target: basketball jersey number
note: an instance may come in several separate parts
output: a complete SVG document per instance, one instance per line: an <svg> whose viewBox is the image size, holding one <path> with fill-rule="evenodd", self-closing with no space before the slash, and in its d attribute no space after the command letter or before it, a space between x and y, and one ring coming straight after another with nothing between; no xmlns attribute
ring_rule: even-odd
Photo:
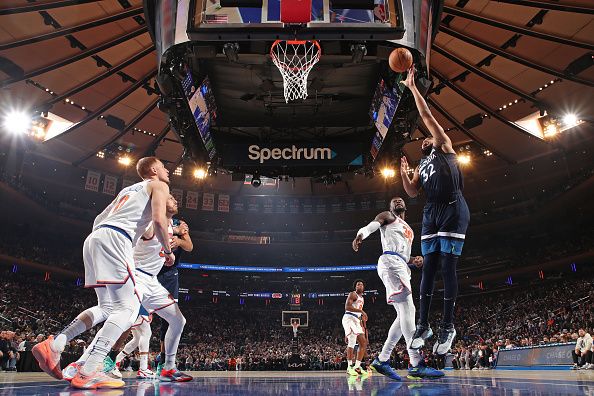
<svg viewBox="0 0 594 396"><path fill-rule="evenodd" d="M433 164L428 164L426 168L423 168L420 172L423 178L423 183L427 182L428 179L435 173L434 166ZM429 173L426 172L428 171Z"/></svg>
<svg viewBox="0 0 594 396"><path fill-rule="evenodd" d="M126 195L121 198L120 199L112 211L112 213L114 213L120 209L126 202L130 197L130 195Z"/></svg>
<svg viewBox="0 0 594 396"><path fill-rule="evenodd" d="M411 229L406 227L405 228L404 235L407 240L409 244L413 242L412 241L414 237L414 235Z"/></svg>

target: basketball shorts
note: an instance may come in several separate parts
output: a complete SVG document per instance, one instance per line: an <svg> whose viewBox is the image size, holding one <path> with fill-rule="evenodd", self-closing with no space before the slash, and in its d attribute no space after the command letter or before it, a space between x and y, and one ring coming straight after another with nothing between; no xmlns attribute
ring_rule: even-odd
<svg viewBox="0 0 594 396"><path fill-rule="evenodd" d="M150 315L151 315L161 309L176 303L171 295L159 282L156 276L152 275L148 275L139 271L136 271L136 289L141 298L141 303L142 305Z"/></svg>
<svg viewBox="0 0 594 396"><path fill-rule="evenodd" d="M403 259L397 255L387 254L383 254L378 261L377 272L386 289L386 299L388 304L394 304L407 298L412 293L411 282L411 273L410 269Z"/></svg>
<svg viewBox="0 0 594 396"><path fill-rule="evenodd" d="M176 302L178 301L179 287L179 282L178 269L176 266L175 268L171 268L158 274L158 280L163 287L171 294Z"/></svg>
<svg viewBox="0 0 594 396"><path fill-rule="evenodd" d="M109 228L99 228L91 233L86 239L83 246L83 258L85 270L85 287L97 287L112 284L124 284L130 277L135 283L134 270L133 249L131 240L121 233Z"/></svg>
<svg viewBox="0 0 594 396"><path fill-rule="evenodd" d="M470 213L465 199L460 194L453 202L439 203L432 203L428 202L424 207L421 237L421 249L423 255L438 252L457 255L461 255L466 233L470 219Z"/></svg>
<svg viewBox="0 0 594 396"><path fill-rule="evenodd" d="M358 335L360 334L364 334L364 331L362 327L360 318L354 314L346 313L343 316L342 321L343 329L344 327L345 336L348 336L352 334Z"/></svg>
<svg viewBox="0 0 594 396"><path fill-rule="evenodd" d="M152 321L152 315L145 309L143 305L141 305L140 308L138 316L135 322L132 326L132 328L137 327L143 324L144 323L148 323L149 325Z"/></svg>

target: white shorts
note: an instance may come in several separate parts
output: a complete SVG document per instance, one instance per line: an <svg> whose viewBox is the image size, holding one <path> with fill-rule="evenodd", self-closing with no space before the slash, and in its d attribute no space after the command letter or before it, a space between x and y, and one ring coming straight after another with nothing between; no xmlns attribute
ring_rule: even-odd
<svg viewBox="0 0 594 396"><path fill-rule="evenodd" d="M136 273L136 289L140 297L141 304L151 316L155 312L161 309L176 303L172 296L159 282L156 276L145 274L137 270Z"/></svg>
<svg viewBox="0 0 594 396"><path fill-rule="evenodd" d="M342 320L342 324L345 332L345 336L348 336L352 334L358 335L360 334L364 334L364 331L362 327L360 318L350 314L344 313Z"/></svg>
<svg viewBox="0 0 594 396"><path fill-rule="evenodd" d="M134 283L134 270L133 249L132 242L122 234L112 229L106 228L99 228L91 233L86 239L83 246L83 258L85 270L85 287L98 287L110 284L124 284L130 277Z"/></svg>
<svg viewBox="0 0 594 396"><path fill-rule="evenodd" d="M379 257L377 271L386 289L386 299L388 304L393 304L399 301L402 301L411 294L411 271L407 264L399 256L385 254Z"/></svg>
<svg viewBox="0 0 594 396"><path fill-rule="evenodd" d="M132 330L136 330L141 328L140 327L138 327L144 324L146 325L144 327L148 325L150 330L150 325L152 321L152 314L146 315L141 315L139 314L135 322L131 327Z"/></svg>

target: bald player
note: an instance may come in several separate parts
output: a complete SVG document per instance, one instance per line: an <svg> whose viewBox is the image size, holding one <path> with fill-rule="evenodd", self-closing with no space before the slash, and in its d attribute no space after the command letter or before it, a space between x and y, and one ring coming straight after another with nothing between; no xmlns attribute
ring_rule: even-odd
<svg viewBox="0 0 594 396"><path fill-rule="evenodd" d="M425 366L418 350L412 349L410 346L415 329L415 308L412 297L410 264L414 267L423 267L423 258L419 256L411 259L411 249L414 236L413 230L405 221L406 206L404 200L398 196L391 200L389 210L378 214L372 222L359 230L352 244L354 251L358 251L364 239L379 229L383 253L379 258L377 270L380 277L386 288L386 302L395 308L397 316L390 328L387 339L379 356L373 361L372 366L380 373L396 381L401 381L400 377L389 364L389 359L397 343L404 336L410 359L409 375L415 377L435 378L443 376L442 372Z"/></svg>

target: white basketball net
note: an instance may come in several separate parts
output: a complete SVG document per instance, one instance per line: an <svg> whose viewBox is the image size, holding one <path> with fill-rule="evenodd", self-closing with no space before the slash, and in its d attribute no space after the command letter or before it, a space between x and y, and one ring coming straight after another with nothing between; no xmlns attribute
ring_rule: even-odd
<svg viewBox="0 0 594 396"><path fill-rule="evenodd" d="M281 73L284 84L284 96L287 103L294 100L307 98L307 78L309 73L315 64L319 61L321 54L321 49L318 41L290 41L276 40L272 45L270 54L273 61Z"/></svg>
<svg viewBox="0 0 594 396"><path fill-rule="evenodd" d="M293 329L294 338L295 337L297 337L298 327L299 329L299 323L297 322L293 322L291 325Z"/></svg>

